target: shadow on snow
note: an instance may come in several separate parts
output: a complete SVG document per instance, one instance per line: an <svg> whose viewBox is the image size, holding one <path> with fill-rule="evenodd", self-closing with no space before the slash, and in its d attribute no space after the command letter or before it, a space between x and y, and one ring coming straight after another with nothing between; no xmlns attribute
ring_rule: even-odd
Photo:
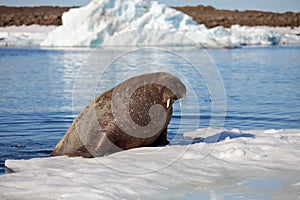
<svg viewBox="0 0 300 200"><path fill-rule="evenodd" d="M244 137L247 138L255 138L255 135L250 133L235 132L231 131L223 131L223 132L215 134L216 135L209 136L204 138L194 139L193 144L198 143L214 143L222 141L226 139L227 138L232 139Z"/></svg>

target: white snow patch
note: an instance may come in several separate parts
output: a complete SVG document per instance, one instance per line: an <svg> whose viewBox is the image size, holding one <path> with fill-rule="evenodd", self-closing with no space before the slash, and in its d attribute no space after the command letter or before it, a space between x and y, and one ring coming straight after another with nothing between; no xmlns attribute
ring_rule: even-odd
<svg viewBox="0 0 300 200"><path fill-rule="evenodd" d="M31 25L29 26L18 26L0 27L0 46L39 46L42 41L47 37L47 34L57 28L56 26L47 26Z"/></svg>
<svg viewBox="0 0 300 200"><path fill-rule="evenodd" d="M138 148L109 155L109 156L90 159L62 157L38 158L27 160L7 160L4 165L18 173L7 174L0 176L0 199L80 199L84 198L93 199L169 199L187 196L193 193L206 196L222 198L228 190L231 196L234 192L237 196L270 198L275 195L283 196L288 193L291 198L297 198L299 182L300 150L300 130L261 130L241 131L236 129L232 131L224 130L220 133L217 131L213 132L222 138L214 142L200 141L190 145L177 145L153 148ZM261 180L265 183L272 182L273 176L282 176L284 182L278 185L285 185L285 188L266 189L268 193L263 193L264 189L254 185ZM202 129L194 132L204 132L209 130ZM279 137L275 134L281 134L284 138ZM256 196L262 194L264 196Z"/></svg>

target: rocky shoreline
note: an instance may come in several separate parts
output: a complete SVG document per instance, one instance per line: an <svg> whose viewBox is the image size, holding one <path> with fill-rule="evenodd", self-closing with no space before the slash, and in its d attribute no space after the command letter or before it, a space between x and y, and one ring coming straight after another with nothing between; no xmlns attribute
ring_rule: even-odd
<svg viewBox="0 0 300 200"><path fill-rule="evenodd" d="M205 24L209 28L219 26L230 27L236 24L248 26L260 26L283 27L300 27L300 12L296 13L292 12L279 13L255 11L220 10L216 9L211 6L204 6L198 5L200 6L172 7L191 16L194 20L200 24ZM50 6L30 7L12 7L0 6L0 27L38 24L39 25L62 25L62 14L70 9L76 7L54 7Z"/></svg>
<svg viewBox="0 0 300 200"><path fill-rule="evenodd" d="M237 24L244 26L260 26L281 27L300 27L300 12L295 13L293 12L278 13L257 11L248 10L244 11L233 10L218 10L211 6L206 6L198 5L200 6L173 7L176 9L194 18L192 19L200 24L205 24L207 28L210 28L218 26L223 26L227 28Z"/></svg>
<svg viewBox="0 0 300 200"><path fill-rule="evenodd" d="M63 13L74 7L55 7L51 6L29 7L14 7L0 6L0 27L13 26L30 25L34 24L41 25L61 25L62 23L62 19L61 17Z"/></svg>

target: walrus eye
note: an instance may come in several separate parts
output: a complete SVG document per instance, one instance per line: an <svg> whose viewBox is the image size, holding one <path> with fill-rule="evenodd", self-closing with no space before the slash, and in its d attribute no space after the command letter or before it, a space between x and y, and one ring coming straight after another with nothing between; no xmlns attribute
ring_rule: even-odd
<svg viewBox="0 0 300 200"><path fill-rule="evenodd" d="M169 107L170 103L170 99L168 99L167 102L167 109Z"/></svg>

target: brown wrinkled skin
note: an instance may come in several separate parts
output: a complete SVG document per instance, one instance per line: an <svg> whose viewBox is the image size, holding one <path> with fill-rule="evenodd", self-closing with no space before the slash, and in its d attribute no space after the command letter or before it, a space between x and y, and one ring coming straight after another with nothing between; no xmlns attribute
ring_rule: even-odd
<svg viewBox="0 0 300 200"><path fill-rule="evenodd" d="M88 104L74 121L64 136L56 146L51 154L53 156L67 155L70 156L95 157L123 150L139 147L165 145L169 143L167 139L167 127L171 119L172 113L172 104L177 100L185 96L186 92L186 88L182 82L178 78L163 72L158 72L139 76L128 79L117 86L107 91L100 95L94 100ZM113 92L116 87L123 89L122 91L127 91L127 86L147 78L154 81L137 88L130 97L129 104L129 111L132 121L136 124L142 127L146 127L151 121L149 114L149 110L153 105L160 104L164 109L167 114L167 118L162 128L155 134L145 138L137 137L127 134L119 128L113 116L112 105L112 98ZM116 105L116 109L121 109L125 103L126 99L121 99ZM173 85L173 91L163 85L168 85ZM167 109L167 100L170 99L170 105ZM156 84L158 80L166 84ZM124 117L123 123L127 124L127 119ZM122 116L122 112L118 113ZM118 112L120 110L114 110ZM159 116L159 114L154 116Z"/></svg>

